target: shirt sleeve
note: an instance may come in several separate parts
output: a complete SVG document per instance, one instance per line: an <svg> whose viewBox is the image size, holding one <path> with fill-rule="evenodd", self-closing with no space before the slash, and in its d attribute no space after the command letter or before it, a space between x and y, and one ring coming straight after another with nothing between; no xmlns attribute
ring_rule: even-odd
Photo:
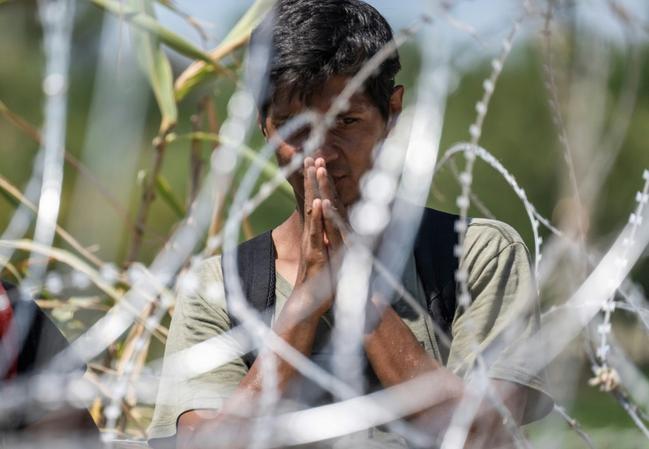
<svg viewBox="0 0 649 449"><path fill-rule="evenodd" d="M524 419L525 423L546 415L552 405L544 372L536 372L530 365L530 358L513 351L514 346L530 338L538 330L540 323L539 305L528 251L517 232L512 228L497 220L472 220L468 228L464 244L465 255L461 265L468 272L467 284L472 301L466 311L458 308L452 324L452 342L447 366L459 375L465 377L470 374L476 360L476 354L481 353L490 378L509 381L530 388Z"/></svg>
<svg viewBox="0 0 649 449"><path fill-rule="evenodd" d="M175 436L178 417L183 413L191 410L208 409L217 410L221 408L225 399L231 395L247 372L247 367L236 351L238 343L230 334L231 324L226 305L220 261L220 256L203 261L191 276L197 281L197 288L178 296L168 335L154 414L149 431L150 443L155 447L157 439L165 439ZM220 358L227 362L212 368L211 361Z"/></svg>

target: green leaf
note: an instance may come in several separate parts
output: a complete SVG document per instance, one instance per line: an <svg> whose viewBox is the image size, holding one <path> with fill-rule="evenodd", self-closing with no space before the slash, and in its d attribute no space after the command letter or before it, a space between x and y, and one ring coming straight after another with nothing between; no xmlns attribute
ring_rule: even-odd
<svg viewBox="0 0 649 449"><path fill-rule="evenodd" d="M125 20L135 25L134 38L139 59L149 79L162 116L160 130L160 134L165 134L176 125L177 117L177 109L174 95L173 76L170 64L160 44L162 42L185 56L203 61L213 72L223 73L227 72L224 68L214 62L209 55L198 48L188 41L164 27L155 19L152 0L129 0L127 6L116 0L91 0L97 5Z"/></svg>
<svg viewBox="0 0 649 449"><path fill-rule="evenodd" d="M183 218L186 213L185 209L182 204L178 199L172 189L170 184L166 178L161 175L158 175L155 180L156 190L165 203L174 211L179 218Z"/></svg>
<svg viewBox="0 0 649 449"><path fill-rule="evenodd" d="M210 59L214 62L218 61L238 48L247 43L253 30L262 20L277 0L256 0L254 4L245 13L219 45L219 46L210 52ZM176 97L177 101L181 100L193 89L206 79L217 73L214 65L210 65L200 61L193 64L178 77L175 85Z"/></svg>
<svg viewBox="0 0 649 449"><path fill-rule="evenodd" d="M205 30L203 24L202 26L201 21L182 10L174 1L170 0L154 0L158 3L174 13L180 17L200 35L202 40L205 41L209 39L209 35Z"/></svg>
<svg viewBox="0 0 649 449"><path fill-rule="evenodd" d="M3 189L0 189L0 196L2 197L8 202L15 208L17 208L20 206L20 202L18 200Z"/></svg>
<svg viewBox="0 0 649 449"><path fill-rule="evenodd" d="M256 0L232 29L228 34L220 46L226 45L225 44L230 41L235 41L244 38L248 38L253 30L262 20L266 14L276 2L276 0Z"/></svg>
<svg viewBox="0 0 649 449"><path fill-rule="evenodd" d="M139 61L148 77L161 113L160 133L164 134L174 127L177 121L177 109L173 92L173 77L170 63L160 44L158 37L154 34L147 31L133 29L134 39ZM129 0L130 5L141 14L153 19L154 15L153 6L150 0Z"/></svg>
<svg viewBox="0 0 649 449"><path fill-rule="evenodd" d="M131 23L140 29L148 32L155 36L166 45L187 57L201 60L212 66L212 68L218 72L225 71L221 66L211 59L210 55L175 33L164 27L151 15L144 14L138 9L123 5L120 1L112 0L90 0L95 4L100 7Z"/></svg>

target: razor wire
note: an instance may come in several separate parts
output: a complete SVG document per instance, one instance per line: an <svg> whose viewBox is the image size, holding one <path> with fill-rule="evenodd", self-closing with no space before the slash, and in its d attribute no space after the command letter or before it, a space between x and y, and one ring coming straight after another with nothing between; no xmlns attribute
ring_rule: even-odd
<svg viewBox="0 0 649 449"><path fill-rule="evenodd" d="M209 222L212 208L223 202L237 165L238 149L245 143L247 126L253 122L254 103L248 93L239 90L230 100L229 117L221 130L227 142L214 154L208 181L192 208L188 217L150 267L134 265L129 272L131 288L125 295L117 292L104 280L119 277L112 265L105 264L102 272L65 257L76 272L84 273L92 283L119 300L111 311L80 338L69 351L57 357L57 364L65 365L73 353L80 353L85 361L93 359L134 324L141 315L145 324L141 337L135 341L135 350L116 382L111 387L111 398L105 412L107 419L107 442L117 437L112 431L121 415L120 403L127 394L135 359L146 347L149 339L174 301L168 287L175 282L182 288L195 288L191 268L187 273L178 275L183 266L195 267L200 262L192 256ZM323 386L341 397L343 401L331 406L332 414L324 415L316 409L297 412L289 417L276 417L269 421L258 421L261 436L257 441L260 447L276 444L277 435L265 433L275 426L280 430L296 420L314 423L329 415L334 423L323 435L280 433L281 444L312 441L344 434L354 429L341 424L345 416L351 417L359 410L373 410L377 417L360 423L350 418L350 424L365 428L402 418L411 411L426 408L426 398L419 398L419 406L413 393L424 390L430 379L405 384L394 390L358 396L358 369L345 373L340 359L332 377L286 346L245 305L238 286L239 293L234 292L232 312L244 325L229 332L229 337L243 341L246 335L253 335L256 347L278 354L296 366L303 375L316 379ZM367 186L381 184L391 193L424 193L426 185L412 186L413 174L436 170L455 154L464 153L467 165L459 177L463 192L457 203L463 217L467 216L471 195L472 168L476 157L488 163L503 176L523 203L533 230L535 255L534 262L535 274L540 278L542 242L538 225L543 224L556 234L561 232L536 210L514 178L496 158L478 145L484 119L496 80L511 49L513 37L520 24L518 20L512 32L504 42L501 55L493 61L491 77L484 83L484 96L476 106L477 118L470 128L471 143L458 145L445 152L441 163L417 155L417 142L433 145L428 122L418 122L417 113L426 120L443 117L443 111L431 112L431 98L422 100L413 111L404 111L404 125L411 125L407 157L396 163L389 160L386 148L379 154L375 168L367 175ZM638 207L624 232L627 237L616 244L575 295L561 310L579 317L578 324L569 325L565 319L540 331L539 343L551 338L551 330L562 329L562 335L572 335L599 309L594 305L601 304L604 315L597 363L604 367L607 362L607 337L610 333L612 313L615 309L614 294L647 244L647 218L642 206L646 203L649 172L644 172L645 185L636 198ZM289 166L281 170L275 179L263 184L257 195L250 197L260 170L250 169L235 194L234 207L227 219L224 231L208 242L202 254L210 253L223 243L224 257L234 254L241 220L252 213L302 162L295 157ZM349 215L354 233L374 237L385 231L398 233L408 226L388 227L389 219L400 215L398 198L392 210L388 207L394 196L376 196L377 189L362 189L363 199ZM379 250L376 258L367 252L367 240L353 235L343 265L345 274L340 280L338 293L341 298L353 298L358 290L350 287L350 278L374 265L384 267L385 277L400 272L392 266L387 268ZM363 77L369 76L376 67L370 61L334 104L325 117L315 119L315 128L306 146L305 155L314 150L337 114L345 108L347 99L362 86ZM353 317L362 322L364 312L343 307L346 300L334 307L337 317L334 338L338 343L335 355L361 353L361 347L345 348L343 342L358 342L360 338L351 324L345 325L345 318ZM48 220L50 229L33 243L12 238L0 240L0 246L8 251L19 249L45 255L57 254L51 247L54 220ZM462 445L474 413L458 408L456 425L451 427L442 447L458 447ZM264 388L264 408L271 412L278 399L272 374ZM608 296L600 302L587 299L586 287L596 283ZM388 216L388 220L378 219L370 228L357 218L364 215L360 212L372 211L374 217ZM439 80L428 72L431 84L422 77L422 94L430 94ZM458 276L462 289L459 303L468 306L465 276L460 272ZM272 141L260 154L262 159L268 159L274 150ZM45 160L46 171L62 166L62 161ZM202 347L195 346L192 353L187 359L198 359L203 353ZM237 272L225 272L232 285L239 285ZM299 120L286 126L285 136L302 125ZM395 398L413 397L412 403L394 405ZM487 394L486 385L478 382L477 393ZM223 355L222 361L230 360L240 353L231 353ZM628 250L612 262L611 257L620 252L620 246ZM263 372L273 374L273 363L268 363ZM10 399L17 392L3 391L2 396ZM400 146L388 141L385 145L394 150ZM402 288L394 278L390 289ZM605 287L596 278L612 280ZM91 396L86 387L83 406ZM540 371L551 357L538 363ZM228 267L236 267L236 260L230 258ZM217 339L223 351L228 352L227 346ZM411 230L403 233L407 239L413 236ZM420 132L429 137L416 136L417 125ZM56 278L50 278L50 286L56 286ZM362 283L369 287L369 274ZM631 311L641 314L637 304ZM476 379L487 379L485 372ZM210 367L218 367L218 358ZM78 286L86 285L77 278ZM407 29L406 37L414 33ZM459 226L460 236L465 229ZM634 407L625 402L627 409ZM70 387L70 394L77 390Z"/></svg>

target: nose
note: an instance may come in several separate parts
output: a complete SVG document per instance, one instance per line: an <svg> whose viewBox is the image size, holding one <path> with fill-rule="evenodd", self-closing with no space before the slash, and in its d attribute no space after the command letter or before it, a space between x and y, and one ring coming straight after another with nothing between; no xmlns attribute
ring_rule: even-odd
<svg viewBox="0 0 649 449"><path fill-rule="evenodd" d="M340 156L341 148L336 143L330 134L328 132L324 140L318 147L314 152L312 157L316 159L320 157L324 159L327 164L330 162L337 160Z"/></svg>

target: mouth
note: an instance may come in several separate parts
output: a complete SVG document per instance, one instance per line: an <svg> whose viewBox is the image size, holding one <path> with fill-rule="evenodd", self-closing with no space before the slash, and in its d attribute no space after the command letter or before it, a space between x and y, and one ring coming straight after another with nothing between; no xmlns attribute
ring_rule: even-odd
<svg viewBox="0 0 649 449"><path fill-rule="evenodd" d="M346 180L349 178L345 175L340 175L342 176L332 176L332 182L335 187L339 192L344 189L347 183Z"/></svg>

